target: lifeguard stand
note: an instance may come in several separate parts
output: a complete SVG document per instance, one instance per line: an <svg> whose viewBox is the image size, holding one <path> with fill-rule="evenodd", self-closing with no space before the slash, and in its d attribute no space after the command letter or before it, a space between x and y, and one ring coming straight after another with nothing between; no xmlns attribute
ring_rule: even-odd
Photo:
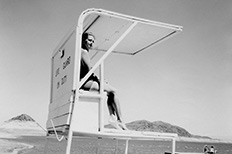
<svg viewBox="0 0 232 154"><path fill-rule="evenodd" d="M163 41L180 31L182 31L182 27L180 26L162 23L125 15L100 9L88 9L81 14L77 24L60 43L55 50L52 56L51 62L52 66L51 77L51 93L48 118L46 126L48 131L48 135L53 134L65 136L68 140L66 150L66 154L70 154L71 145L73 136L82 136L121 139L126 140L126 146L125 153L128 153L128 140L133 139L153 140L157 138L168 139L172 140L172 154L175 154L175 140L176 134L129 131L120 131L104 128L103 107L105 96L103 89L104 77L104 60L108 57L110 53L117 53L122 54L135 55L154 45ZM81 81L79 80L80 72L80 65L82 34L85 32L91 32L96 36L97 40L94 50L98 52L104 52L103 56L97 61L93 67ZM91 92L79 90L80 88L90 75L97 70L99 68L99 76L101 83L99 92Z"/></svg>

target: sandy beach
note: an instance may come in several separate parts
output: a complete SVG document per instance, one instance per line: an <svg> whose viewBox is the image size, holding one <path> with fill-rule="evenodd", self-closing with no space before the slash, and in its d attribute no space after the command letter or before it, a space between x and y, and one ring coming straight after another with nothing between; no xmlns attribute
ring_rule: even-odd
<svg viewBox="0 0 232 154"><path fill-rule="evenodd" d="M3 154L17 154L19 151L30 148L33 148L33 146L28 144L22 143L17 142L9 141L6 139L0 139L0 153Z"/></svg>
<svg viewBox="0 0 232 154"><path fill-rule="evenodd" d="M13 139L19 137L5 132L0 132L0 153L3 154L17 154L19 151L30 148L33 148L33 145L31 145L24 143L16 142L8 140L9 139Z"/></svg>

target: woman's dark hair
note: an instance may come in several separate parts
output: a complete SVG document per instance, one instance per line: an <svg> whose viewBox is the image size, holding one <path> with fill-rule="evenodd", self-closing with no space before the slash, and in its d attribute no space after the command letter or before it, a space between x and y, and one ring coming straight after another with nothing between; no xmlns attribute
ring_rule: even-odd
<svg viewBox="0 0 232 154"><path fill-rule="evenodd" d="M88 39L89 34L90 35L94 37L95 40L95 36L90 32L86 32L82 34L82 48L85 49L86 49L85 44L85 40Z"/></svg>

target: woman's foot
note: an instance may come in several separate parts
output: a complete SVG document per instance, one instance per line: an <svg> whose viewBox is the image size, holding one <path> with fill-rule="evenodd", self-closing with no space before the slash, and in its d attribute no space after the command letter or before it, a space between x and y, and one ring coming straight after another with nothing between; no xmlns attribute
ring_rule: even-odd
<svg viewBox="0 0 232 154"><path fill-rule="evenodd" d="M119 121L118 120L118 125L124 130L128 130L128 129L125 124Z"/></svg>
<svg viewBox="0 0 232 154"><path fill-rule="evenodd" d="M109 122L113 127L119 130L124 130L119 126L119 122L118 122L116 117L114 115L110 115Z"/></svg>

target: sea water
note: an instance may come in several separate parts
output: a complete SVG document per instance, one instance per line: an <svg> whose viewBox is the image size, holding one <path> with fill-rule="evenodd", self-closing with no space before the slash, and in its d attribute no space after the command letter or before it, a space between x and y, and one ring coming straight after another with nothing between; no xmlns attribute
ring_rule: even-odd
<svg viewBox="0 0 232 154"><path fill-rule="evenodd" d="M117 151L117 154L123 154L125 149L125 140L102 139L82 138L73 138L71 150L71 154L97 154L95 153L102 154L115 154ZM34 146L34 148L22 151L20 154L43 154L46 149L47 154L52 154L65 153L65 149L67 142L65 139L59 142L54 138L28 136L16 139L7 139L10 140L26 143ZM170 152L172 148L171 141L137 141L133 140L129 142L129 154L163 154L166 152ZM204 145L214 145L216 150L217 150L218 154L232 154L232 143L217 143L195 142L186 142L180 141L182 142L176 142L176 152L195 152L202 153Z"/></svg>

